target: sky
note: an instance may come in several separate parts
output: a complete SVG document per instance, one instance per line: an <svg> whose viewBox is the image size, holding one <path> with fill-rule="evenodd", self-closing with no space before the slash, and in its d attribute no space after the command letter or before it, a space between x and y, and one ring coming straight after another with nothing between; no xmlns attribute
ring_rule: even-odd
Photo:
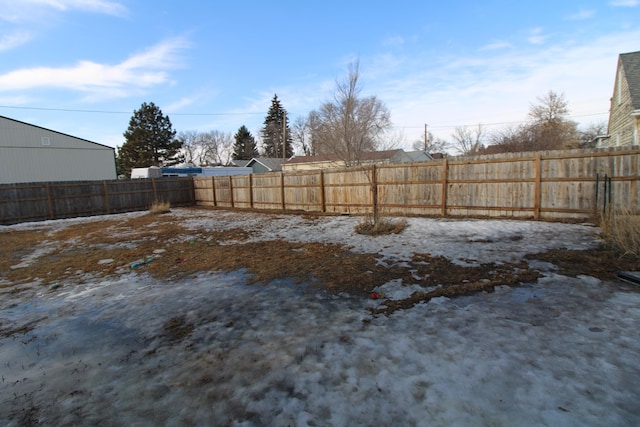
<svg viewBox="0 0 640 427"><path fill-rule="evenodd" d="M148 276L143 267L131 269L129 260L105 258L99 264L117 263L120 267L110 277L80 272L50 287L36 281L19 285L20 292L5 292L0 302L0 347L2 351L0 399L0 425L117 425L350 426L354 425L447 426L637 426L640 422L640 366L640 294L637 287L584 275L562 276L553 264L529 259L528 264L542 273L537 281L514 287L498 286L495 291L450 299L441 297L389 315L372 315L368 308L380 308L384 301L366 296L328 294L283 278L264 285L247 285L248 277L242 271L192 274L166 281ZM246 230L250 240L233 244L280 239L291 242L337 244L380 258L387 265L403 265L415 254L427 253L461 263L508 262L559 247L577 250L598 247L597 228L588 225L521 221L409 218L403 234L374 237L359 235L353 230L361 218L341 216L310 218L300 216L214 210L174 209L159 222L174 221L187 229L168 244L209 246L212 232ZM135 242L135 230L121 225L144 211L124 214L18 224L0 228L7 231L41 231L52 236L68 227L100 222L111 237L101 248ZM54 237L27 254L13 268L26 268L47 259L49 253L63 247L86 250L84 239L58 240ZM414 292L433 290L399 277L377 288L385 300L402 300ZM153 263L173 263L158 240ZM183 336L170 339L168 324L193 328Z"/></svg>
<svg viewBox="0 0 640 427"><path fill-rule="evenodd" d="M235 133L243 124L257 137L275 94L293 122L332 98L337 81L346 77L349 64L359 61L361 95L378 97L389 108L394 126L391 137L405 150L424 138L425 125L434 136L448 140L456 127L483 124L489 133L525 122L530 106L551 90L564 95L569 105L570 117L584 127L607 120L619 53L640 51L640 0L490 1L425 2L421 1L337 1L309 2L275 0L270 2L239 0L231 2L111 0L0 0L0 115L115 147L122 145L130 117L144 103L154 102L171 120L175 131L218 131Z"/></svg>

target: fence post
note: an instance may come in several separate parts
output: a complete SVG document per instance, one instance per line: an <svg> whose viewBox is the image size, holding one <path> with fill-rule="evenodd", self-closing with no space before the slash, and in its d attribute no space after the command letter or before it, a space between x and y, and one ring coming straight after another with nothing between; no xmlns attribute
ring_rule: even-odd
<svg viewBox="0 0 640 427"><path fill-rule="evenodd" d="M48 208L49 219L55 219L54 216L53 203L50 188L50 183L46 183L45 186L47 200Z"/></svg>
<svg viewBox="0 0 640 427"><path fill-rule="evenodd" d="M157 195L156 182L155 178L152 178L152 182L153 196L153 202L158 201Z"/></svg>
<svg viewBox="0 0 640 427"><path fill-rule="evenodd" d="M234 208L234 204L233 185L232 176L230 175L229 174L228 179L230 198L231 207Z"/></svg>
<svg viewBox="0 0 640 427"><path fill-rule="evenodd" d="M217 207L215 182L215 176L213 176L211 177L212 189L212 198L213 206L216 207Z"/></svg>
<svg viewBox="0 0 640 427"><path fill-rule="evenodd" d="M534 194L534 219L538 220L540 218L541 190L541 171L542 173L541 163L542 159L539 151L534 162L535 175Z"/></svg>
<svg viewBox="0 0 640 427"><path fill-rule="evenodd" d="M595 195L595 206L594 211L597 216L598 211L598 207L599 179L599 173L596 173Z"/></svg>
<svg viewBox="0 0 640 427"><path fill-rule="evenodd" d="M319 178L320 184L320 198L321 212L324 213L326 212L325 194L324 179L324 172L325 171L321 170L319 171L320 175L320 180Z"/></svg>
<svg viewBox="0 0 640 427"><path fill-rule="evenodd" d="M249 199L250 207L252 210L254 206L253 201L253 183L252 174L249 174Z"/></svg>
<svg viewBox="0 0 640 427"><path fill-rule="evenodd" d="M443 158L442 173L442 183L441 204L442 202L441 211L441 215L446 218L447 212L447 203L448 171L448 160Z"/></svg>
<svg viewBox="0 0 640 427"><path fill-rule="evenodd" d="M285 197L284 178L284 172L282 172L280 173L281 183L281 196L282 206L282 210L285 210L286 206Z"/></svg>
<svg viewBox="0 0 640 427"><path fill-rule="evenodd" d="M372 212L373 216L374 224L377 223L379 213L378 210L378 198L377 183L376 170L376 166L374 163L371 168L371 183L372 205Z"/></svg>
<svg viewBox="0 0 640 427"><path fill-rule="evenodd" d="M108 188L107 181L103 181L104 203L104 209L106 213L109 213L110 211L109 196L108 192Z"/></svg>

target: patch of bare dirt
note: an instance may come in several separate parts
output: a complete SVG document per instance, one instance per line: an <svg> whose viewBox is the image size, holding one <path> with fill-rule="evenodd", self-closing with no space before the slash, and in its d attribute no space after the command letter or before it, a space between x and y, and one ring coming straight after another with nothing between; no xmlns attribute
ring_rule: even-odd
<svg viewBox="0 0 640 427"><path fill-rule="evenodd" d="M610 247L604 245L595 249L583 251L575 251L564 249L559 249L548 251L543 253L526 255L526 258L549 262L557 266L559 273L568 276L575 277L579 275L589 275L604 280L611 280L615 278L618 271L640 271L640 260L633 256L627 255L623 255L618 251Z"/></svg>

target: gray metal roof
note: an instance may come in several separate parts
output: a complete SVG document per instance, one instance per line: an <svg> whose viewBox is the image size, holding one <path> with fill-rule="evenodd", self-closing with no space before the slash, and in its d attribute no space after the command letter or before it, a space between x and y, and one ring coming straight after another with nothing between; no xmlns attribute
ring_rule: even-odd
<svg viewBox="0 0 640 427"><path fill-rule="evenodd" d="M635 52L620 54L620 57L629 88L632 105L633 110L640 110L640 51Z"/></svg>
<svg viewBox="0 0 640 427"><path fill-rule="evenodd" d="M252 159L247 163L246 167L251 167L253 163L257 162L261 164L270 171L281 171L284 160L279 158L257 157Z"/></svg>

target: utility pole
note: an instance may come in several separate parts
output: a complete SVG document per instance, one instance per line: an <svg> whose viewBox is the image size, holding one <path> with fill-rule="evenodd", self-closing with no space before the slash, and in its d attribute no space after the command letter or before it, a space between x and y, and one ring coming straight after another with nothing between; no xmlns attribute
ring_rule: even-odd
<svg viewBox="0 0 640 427"><path fill-rule="evenodd" d="M427 152L428 140L427 124L425 122L424 129L424 152Z"/></svg>
<svg viewBox="0 0 640 427"><path fill-rule="evenodd" d="M283 162L286 161L286 111L284 111L283 114L283 133L282 131L283 139L282 147L283 151Z"/></svg>

